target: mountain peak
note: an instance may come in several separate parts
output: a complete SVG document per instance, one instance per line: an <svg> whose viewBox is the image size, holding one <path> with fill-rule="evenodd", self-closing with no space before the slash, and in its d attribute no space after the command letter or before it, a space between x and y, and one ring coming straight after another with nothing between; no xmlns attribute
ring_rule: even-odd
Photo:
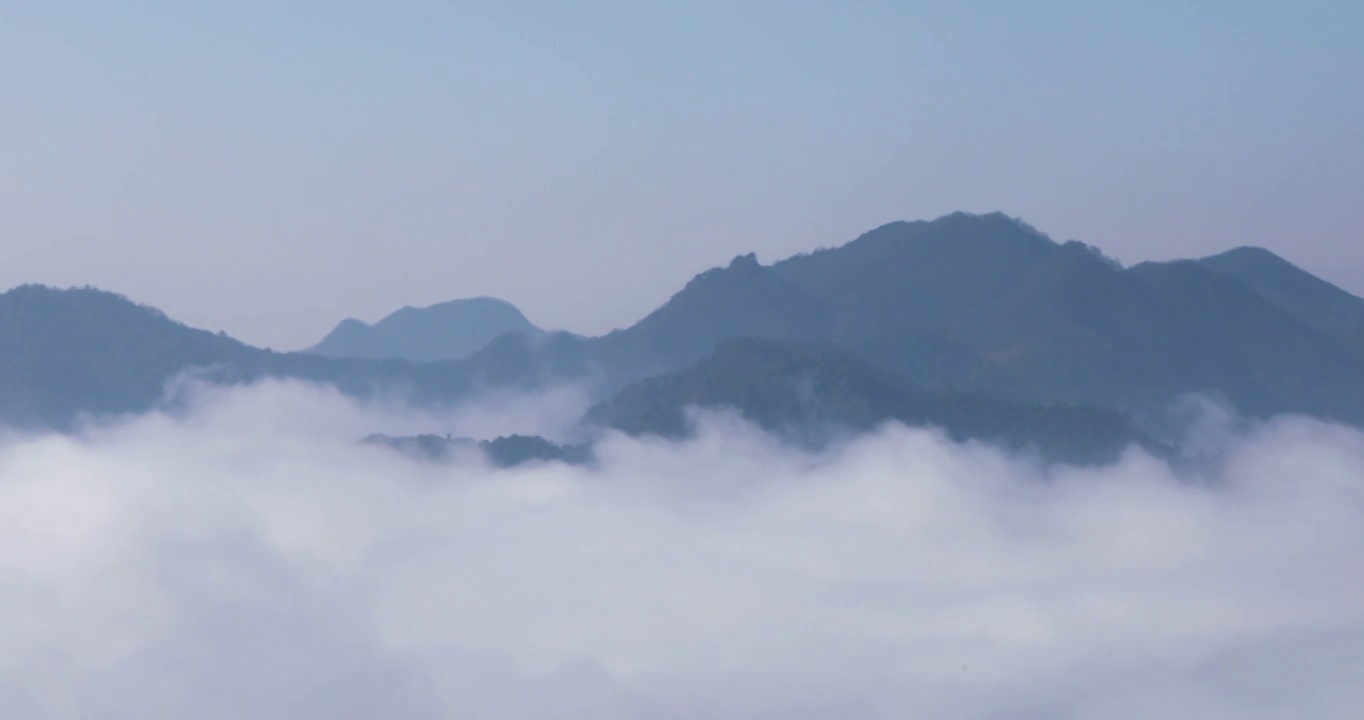
<svg viewBox="0 0 1364 720"><path fill-rule="evenodd" d="M1291 277L1300 282L1309 282L1308 278L1315 283L1326 284L1277 254L1265 248L1257 246L1240 246L1217 254L1190 261L1224 273L1240 276L1243 281L1252 276L1258 278L1262 281L1273 279L1280 282L1286 281Z"/></svg>
<svg viewBox="0 0 1364 720"><path fill-rule="evenodd" d="M1022 219L997 211L981 214L975 214L958 211L946 217L957 223L969 223L979 226L1014 232L1019 232L1024 236L1048 245L1058 244L1048 235Z"/></svg>
<svg viewBox="0 0 1364 720"><path fill-rule="evenodd" d="M761 266L756 257L755 253L751 252L745 255L736 256L731 262L728 267L729 270L755 270L760 268Z"/></svg>
<svg viewBox="0 0 1364 720"><path fill-rule="evenodd" d="M1192 262L1234 278L1269 301L1319 332L1341 344L1360 358L1364 358L1364 300L1302 269L1267 249L1251 246L1243 246Z"/></svg>
<svg viewBox="0 0 1364 720"><path fill-rule="evenodd" d="M732 337L756 335L786 338L804 338L823 334L828 317L827 308L803 291L784 280L770 267L761 266L754 252L734 258L727 266L711 268L695 276L665 303L634 326L621 332L614 341L631 347L641 356L670 363L694 361L708 353L719 342Z"/></svg>
<svg viewBox="0 0 1364 720"><path fill-rule="evenodd" d="M531 337L539 337L544 331L534 325L512 304L500 299L482 296L448 301L422 308L405 306L372 325L351 318L343 321L309 352L322 355L374 359L401 359L424 362L463 358L480 349L496 338L508 333L519 333Z"/></svg>
<svg viewBox="0 0 1364 720"><path fill-rule="evenodd" d="M134 301L123 295L89 286L61 288L40 284L23 284L15 287L0 295L5 300L28 306L55 306L73 308L90 309L98 307L119 312L131 312L150 316L160 320L168 320L167 315L157 308Z"/></svg>
<svg viewBox="0 0 1364 720"><path fill-rule="evenodd" d="M1257 246L1239 246L1229 250L1204 258L1200 262L1207 264L1230 263L1248 263L1261 264L1292 265L1288 261L1268 249Z"/></svg>
<svg viewBox="0 0 1364 720"><path fill-rule="evenodd" d="M1028 253L1058 247L1055 240L1023 220L997 211L981 214L957 211L929 220L891 221L861 235L847 245L894 245L911 242L946 243L955 246L979 247L983 249L1005 250L1018 249ZM830 252L830 248L816 252Z"/></svg>

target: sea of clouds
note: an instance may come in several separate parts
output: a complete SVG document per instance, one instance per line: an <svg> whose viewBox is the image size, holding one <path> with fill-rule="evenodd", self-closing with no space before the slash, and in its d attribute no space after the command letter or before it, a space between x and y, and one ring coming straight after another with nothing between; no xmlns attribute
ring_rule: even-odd
<svg viewBox="0 0 1364 720"><path fill-rule="evenodd" d="M681 443L608 436L591 467L539 464L498 471L473 461L438 465L354 441L371 433L433 432L478 437L521 431L565 438L584 398L573 390L472 406L442 416L352 402L326 389L268 382L231 390L193 386L175 410L93 424L75 435L8 435L0 439L0 714L7 718L594 718L1034 718L1347 719L1364 714L1364 434L1297 417L1237 428L1213 418L1200 431L1212 460L1179 472L1137 451L1104 468L1049 467L981 445L951 443L934 432L892 426L817 454L797 451L724 414L703 416L695 439Z"/></svg>

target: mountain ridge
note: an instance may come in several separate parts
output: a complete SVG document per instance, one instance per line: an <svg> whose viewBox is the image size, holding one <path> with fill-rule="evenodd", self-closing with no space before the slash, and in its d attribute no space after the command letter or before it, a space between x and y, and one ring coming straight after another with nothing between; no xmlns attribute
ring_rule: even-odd
<svg viewBox="0 0 1364 720"><path fill-rule="evenodd" d="M0 423L23 428L71 430L84 418L142 412L154 408L163 398L168 381L194 369L202 379L231 385L271 377L331 384L349 395L363 398L392 393L418 405L453 404L488 389L532 390L560 380L558 372L572 373L580 369L544 349L553 346L552 339L534 344L517 333L509 334L461 360L415 363L409 361L332 358L304 353L282 353L250 346L226 335L189 327L160 311L111 292L86 287L62 290L39 285L22 285L0 295Z"/></svg>
<svg viewBox="0 0 1364 720"><path fill-rule="evenodd" d="M1211 269L1234 277L1269 301L1320 332L1349 348L1360 357L1364 358L1364 300L1333 284L1307 272L1267 249L1250 246L1242 246L1216 255L1201 258L1197 262Z"/></svg>
<svg viewBox="0 0 1364 720"><path fill-rule="evenodd" d="M698 275L639 323L588 339L564 333L501 332L461 359L431 361L349 358L265 350L176 322L160 311L105 291L22 286L0 295L0 422L70 429L80 416L140 412L158 404L167 381L190 368L211 368L204 376L227 384L274 376L331 384L358 398L395 392L421 405L452 404L487 390L528 391L567 381L582 384L601 403L651 377L677 373L704 362L726 343L745 338L805 347L833 346L882 373L930 394L950 393L1037 407L1085 405L1138 417L1189 393L1210 393L1255 416L1293 412L1364 425L1364 358L1350 345L1357 328L1364 333L1364 302L1264 251L1240 250L1209 258L1126 268L1094 247L1073 240L1060 244L1026 223L1001 214L952 214L937 219L884 223L847 243L763 265L752 252ZM733 388L732 405L743 406L742 388ZM849 367L843 360L830 359L830 368Z"/></svg>

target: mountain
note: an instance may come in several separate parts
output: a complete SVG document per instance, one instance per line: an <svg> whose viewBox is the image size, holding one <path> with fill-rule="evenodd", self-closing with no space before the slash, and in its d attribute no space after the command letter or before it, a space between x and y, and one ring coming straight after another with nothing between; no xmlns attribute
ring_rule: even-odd
<svg viewBox="0 0 1364 720"><path fill-rule="evenodd" d="M22 286L0 295L0 418L7 424L22 426L67 426L78 412L121 413L147 409L162 394L166 381L186 367L225 364L250 368L262 361L265 353L223 336L181 326L153 308L137 305L119 296L91 289L61 291L41 286Z"/></svg>
<svg viewBox="0 0 1364 720"><path fill-rule="evenodd" d="M1218 395L1249 414L1301 413L1364 425L1364 355L1359 346L1362 301L1261 250L1245 249L1201 260L1123 266L1082 242L1058 243L1025 223L1005 216L956 213L935 220L889 223L842 245L763 266L752 253L700 275L635 325L595 338L514 330L493 337L463 359L428 362L271 352L174 322L159 312L106 292L25 286L0 295L0 422L30 426L69 427L83 415L141 412L161 401L166 382L189 369L216 382L241 382L263 377L295 378L331 384L352 395L396 394L424 405L453 404L487 389L530 390L565 381L584 383L599 402L666 408L677 374L702 362L731 340L767 340L784 346L833 348L849 356L814 353L833 372L880 378L898 388L892 397L985 398L1022 407L1086 406L1114 411L1148 422L1176 399L1191 392ZM711 386L716 394L694 399L743 408L762 377ZM902 409L868 417L917 417ZM835 415L842 424L862 426L857 416ZM1029 418L1001 410L1000 417Z"/></svg>
<svg viewBox="0 0 1364 720"><path fill-rule="evenodd" d="M1317 319L1318 306L1304 301L1290 313L1283 297L1261 295L1257 285L1204 268L1124 267L1083 242L1058 243L1024 222L999 214L954 213L931 221L894 222L875 229L846 244L761 266L751 254L698 276L668 302L634 326L587 342L587 352L608 377L604 387L618 389L652 374L680 369L705 356L725 340L742 337L827 342L846 348L880 368L930 390L965 391L1032 403L1078 403L1152 414L1182 394L1203 393L1221 396L1250 413L1299 412L1364 423L1364 364L1345 347L1357 328L1345 321ZM1332 306L1351 306L1360 299L1334 297Z"/></svg>
<svg viewBox="0 0 1364 720"><path fill-rule="evenodd" d="M996 442L1012 449L1035 449L1046 459L1085 463L1112 461L1132 442L1160 452L1167 452L1120 413L1093 407L1029 405L961 393L928 391L890 374L836 346L827 344L811 345L752 338L723 341L710 357L684 370L652 377L629 387L587 412L586 421L628 433L680 437L688 434L687 407L736 409L748 421L816 448L845 431L865 431L892 419L913 426L941 427L954 439Z"/></svg>
<svg viewBox="0 0 1364 720"><path fill-rule="evenodd" d="M530 390L565 379L580 378L587 368L576 338L560 334L532 340L520 334L504 335L464 360L431 363L334 358L302 353L279 353L252 347L223 335L186 327L155 309L132 302L116 294L88 288L64 290L30 284L0 294L0 423L19 427L69 429L83 415L114 415L147 411L164 399L168 382L189 370L215 382L236 383L271 377L330 384L353 396L367 397L382 393L401 396L419 405L452 404L487 389Z"/></svg>
<svg viewBox="0 0 1364 720"><path fill-rule="evenodd" d="M780 272L781 265L763 267L752 253L735 258L728 266L700 273L662 306L631 327L589 341L591 354L610 377L607 387L620 387L653 374L678 369L709 355L722 341L746 337L802 341L831 340L847 344L893 371L910 374L927 387L969 385L1003 392L1014 384L1005 372L963 344L947 328L925 322L921 317L889 308L871 317L863 317L858 308L841 305L837 299L822 298Z"/></svg>
<svg viewBox="0 0 1364 720"><path fill-rule="evenodd" d="M1149 385L1154 393L1167 394L1159 377L1142 377L1158 370L1146 358L1157 355L1140 341L1169 344L1161 335L1163 320L1144 287L1115 263L1080 243L1061 245L1023 223L999 214L977 216L958 213L929 222L900 222L882 226L841 247L791 258L774 266L774 271L840 310L837 340L850 348L883 345L901 334L901 318L912 318L922 327L936 328L982 359L983 366L1013 380L1023 398L1034 400L1119 404L1130 399L1131 390ZM915 378L914 367L903 364L902 357L882 352L882 365ZM969 376L959 386L974 390L993 389Z"/></svg>
<svg viewBox="0 0 1364 720"><path fill-rule="evenodd" d="M719 342L736 337L757 336L778 339L814 339L827 336L832 313L825 305L758 263L754 253L734 258L727 267L711 269L696 276L663 305L632 326L589 341L591 354L619 386L646 376L687 365L708 355Z"/></svg>
<svg viewBox="0 0 1364 720"><path fill-rule="evenodd" d="M1231 276L1285 312L1341 345L1364 357L1364 300L1293 265L1270 251L1255 247L1241 247L1197 261L1203 266Z"/></svg>
<svg viewBox="0 0 1364 720"><path fill-rule="evenodd" d="M1364 422L1364 365L1351 352L1231 276L1211 270L1194 260L1140 264L1130 271L1153 289L1166 308L1163 330L1177 343L1177 355L1167 361L1168 366L1178 370L1187 390L1218 391L1245 412L1261 416L1289 412L1321 416L1358 423Z"/></svg>
<svg viewBox="0 0 1364 720"><path fill-rule="evenodd" d="M906 316L925 326L939 328L1013 380L1011 396L1032 401L1082 403L1147 412L1187 392L1226 396L1239 407L1253 413L1304 412L1357 422L1364 421L1364 366L1348 357L1338 344L1234 279L1197 266L1124 268L1092 247L1077 242L1057 243L1026 224L999 214L977 216L958 213L929 222L891 223L840 247L789 259L772 266L780 276L838 310L834 340L854 350L898 336L897 323ZM914 378L915 370L889 355L879 364ZM963 384L962 389L994 391L989 385Z"/></svg>
<svg viewBox="0 0 1364 720"><path fill-rule="evenodd" d="M1092 318L1122 333L1134 321L1133 334L1156 336L1164 319L1152 313L1143 287L1113 262L1079 244L1060 245L1025 224L998 214L979 216L957 213L933 221L897 222L882 226L840 247L802 255L762 267L752 255L737 257L729 266L701 273L664 305L632 327L589 341L593 355L619 387L654 373L675 370L706 356L723 340L742 337L831 342L847 348L889 372L906 376L925 388L969 390L1026 400L1118 403L1126 398L1111 391L1139 384L1144 362L1071 315L1089 312L1088 302L1108 303L1128 316L1121 322ZM1173 392L1161 387L1150 394L1167 396Z"/></svg>
<svg viewBox="0 0 1364 720"><path fill-rule="evenodd" d="M371 359L398 359L420 362L461 359L482 348L495 338L508 333L521 333L530 338L538 338L546 333L534 325L512 304L494 298L478 297L446 302L424 308L405 307L370 325L352 318L344 320L320 342L306 351L323 356Z"/></svg>

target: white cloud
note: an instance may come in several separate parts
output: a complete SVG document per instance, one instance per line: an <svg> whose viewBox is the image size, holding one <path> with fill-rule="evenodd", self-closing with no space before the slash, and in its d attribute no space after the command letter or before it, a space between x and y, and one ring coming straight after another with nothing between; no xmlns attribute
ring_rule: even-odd
<svg viewBox="0 0 1364 720"><path fill-rule="evenodd" d="M246 389L196 392L189 410L91 429L78 438L15 437L0 448L0 706L10 718L286 717L901 718L1355 718L1364 700L1364 436L1352 430L1288 418L1242 433L1202 431L1225 451L1210 476L1178 477L1160 462L1135 452L1108 469L1048 468L983 447L955 445L932 433L892 427L818 456L796 452L726 416L707 417L698 438L683 444L609 437L594 469L549 465L494 471L477 464L431 465L352 441L371 432L535 430L564 422L538 416L537 407L572 407L571 395L522 401L519 412L439 418L355 405L327 390L271 383Z"/></svg>

